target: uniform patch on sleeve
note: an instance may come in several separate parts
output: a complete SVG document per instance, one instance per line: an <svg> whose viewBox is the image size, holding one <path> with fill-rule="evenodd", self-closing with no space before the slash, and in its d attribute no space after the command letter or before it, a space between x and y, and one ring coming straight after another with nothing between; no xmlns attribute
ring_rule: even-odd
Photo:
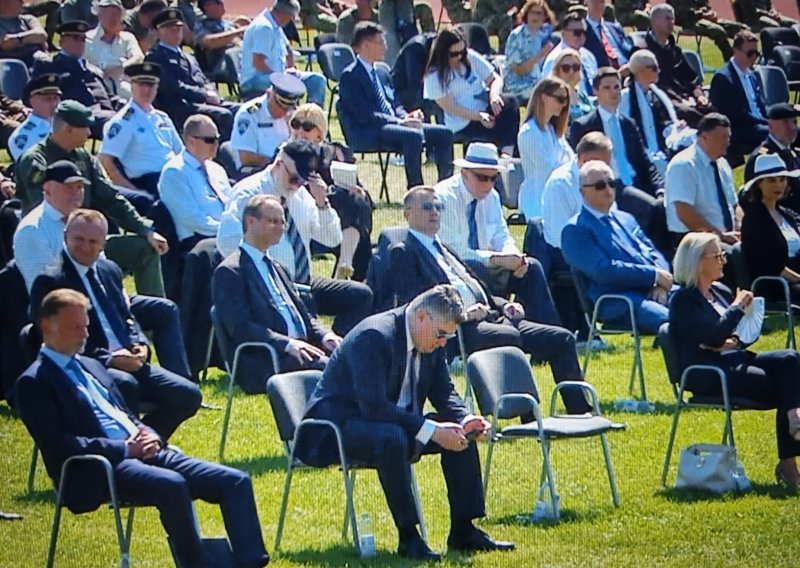
<svg viewBox="0 0 800 568"><path fill-rule="evenodd" d="M112 124L109 129L107 135L109 139L113 139L116 135L118 135L121 130L121 126L118 124Z"/></svg>
<svg viewBox="0 0 800 568"><path fill-rule="evenodd" d="M134 109L130 106L126 111L123 116L123 120L130 120L134 113Z"/></svg>
<svg viewBox="0 0 800 568"><path fill-rule="evenodd" d="M244 134L248 128L250 123L249 120L245 119L240 119L237 123L237 129L239 133L240 134Z"/></svg>
<svg viewBox="0 0 800 568"><path fill-rule="evenodd" d="M27 142L27 136L25 135L19 135L16 140L15 143L16 147L21 150L24 149L25 146Z"/></svg>

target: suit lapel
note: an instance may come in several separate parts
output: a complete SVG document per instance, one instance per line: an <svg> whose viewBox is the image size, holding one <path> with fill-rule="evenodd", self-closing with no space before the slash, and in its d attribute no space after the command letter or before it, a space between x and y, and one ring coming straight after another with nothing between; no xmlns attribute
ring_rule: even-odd
<svg viewBox="0 0 800 568"><path fill-rule="evenodd" d="M266 284L263 280L255 264L250 255L240 249L238 252L240 256L240 264L244 273L245 281L250 282L254 282L259 292L258 296L265 300L273 310L278 311L271 294Z"/></svg>
<svg viewBox="0 0 800 568"><path fill-rule="evenodd" d="M409 252L412 258L418 258L423 265L423 268L427 269L428 274L431 274L434 281L439 284L448 282L446 273L439 265L435 258L430 253L414 235L410 233L406 240Z"/></svg>
<svg viewBox="0 0 800 568"><path fill-rule="evenodd" d="M749 105L744 87L737 71L735 70L731 61L726 64L728 72L731 77L732 83L737 92L738 97L743 100L746 109L749 109Z"/></svg>
<svg viewBox="0 0 800 568"><path fill-rule="evenodd" d="M598 235L600 243L608 242L609 236L611 242L621 249L633 259L635 259L639 256L627 239L618 235L617 231L612 230L593 215L587 211L585 214L589 217L595 229Z"/></svg>
<svg viewBox="0 0 800 568"><path fill-rule="evenodd" d="M66 372L57 365L47 356L40 355L41 365L43 372L41 377L48 381L52 387L58 394L58 399L65 402L61 407L62 411L73 414L77 414L81 416L79 422L93 424L100 431L99 424L90 403L74 384ZM67 403L72 398L76 404Z"/></svg>

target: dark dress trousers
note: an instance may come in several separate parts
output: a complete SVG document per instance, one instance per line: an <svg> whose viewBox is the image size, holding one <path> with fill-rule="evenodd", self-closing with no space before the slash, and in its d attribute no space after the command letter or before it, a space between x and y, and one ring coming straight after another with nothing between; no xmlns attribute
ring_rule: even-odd
<svg viewBox="0 0 800 568"><path fill-rule="evenodd" d="M305 369L324 369L328 357L302 363L285 351L290 339L287 325L250 256L240 248L224 260L216 269L212 277L212 296L217 315L229 339L230 352L224 354L227 361L232 362L236 346L246 342L265 342L273 346L279 354L281 372ZM264 393L266 388L266 381L274 372L266 354L255 350L243 353L240 357L241 372L237 378L241 387L248 393ZM283 266L273 261L276 272L288 294L284 301L293 304L303 321L307 334L303 340L323 350L322 339L327 332L316 318L311 316Z"/></svg>
<svg viewBox="0 0 800 568"><path fill-rule="evenodd" d="M712 291L714 298L723 305L729 306L722 317L696 287L683 287L672 296L670 304L670 333L676 347L681 372L690 365L711 365L720 367L727 375L729 394L734 397L745 397L777 406L776 419L776 433L779 457L782 459L800 455L800 444L789 435L787 411L800 406L800 358L796 350L781 350L758 353L743 349L738 349L721 353L702 348L701 344L716 347L721 346L727 338L731 336L743 315L740 309L730 306L732 296L729 289L720 284L713 284ZM715 375L695 373L688 383L687 389L697 394L721 394L719 381Z"/></svg>
<svg viewBox="0 0 800 568"><path fill-rule="evenodd" d="M731 123L731 144L741 148L744 153L749 153L763 141L768 133L766 104L760 77L754 73L757 104L761 113L761 117L756 116L752 112L742 83L732 61L729 61L713 75L710 87L709 96L711 103L723 114L727 116Z"/></svg>
<svg viewBox="0 0 800 568"><path fill-rule="evenodd" d="M572 333L560 326L543 324L524 319L514 323L503 315L502 308L506 300L492 295L490 290L481 284L484 294L488 300L491 313L485 320L479 322L471 321L461 325L464 335L465 346L468 352L472 352L499 346L513 345L521 348L537 360L549 362L556 383L568 380L583 380L575 349L575 339ZM434 257L414 235L409 233L404 241L393 246L390 253L390 277L393 281L399 303L406 303L422 292L440 284L450 284L448 276ZM562 394L568 412L574 414L588 412L590 408L581 392L565 389ZM450 257L480 285L479 280L449 247ZM447 348L457 351L457 339L452 339Z"/></svg>
<svg viewBox="0 0 800 568"><path fill-rule="evenodd" d="M444 349L421 355L420 369L415 386L412 408L400 408L398 404L407 364L407 351L405 306L368 317L352 330L333 354L320 382L309 400L305 416L330 420L341 428L348 458L375 466L396 526L402 530L410 528L419 522L411 489L411 460L421 452L441 452L441 462L447 488L451 519L461 521L482 517L485 513L478 452L474 443L461 452L445 451L431 441L424 448L414 439L426 419L421 410L428 399L437 411L436 420L460 423L468 414L468 409L456 392L449 376ZM330 430L309 430L300 441L296 450L301 460L314 466L338 463L335 440Z"/></svg>
<svg viewBox="0 0 800 568"><path fill-rule="evenodd" d="M198 499L219 504L235 557L240 566L264 566L268 559L263 542L250 477L242 471L192 458L165 448L146 461L126 457L126 440L108 438L96 416L88 399L77 389L64 371L47 356L42 355L18 379L17 398L20 415L42 454L49 476L58 485L64 462L71 456L97 454L110 460L121 499L137 505L157 506L161 521L174 546L180 566L202 567L206 565L200 536L195 528L191 500ZM79 463L74 465L64 496L64 504L74 513L95 510L110 498L103 471L95 464ZM128 416L140 429L150 431L125 404L114 382L100 363L90 358L80 357L79 362L84 372L94 377L108 392L109 401Z"/></svg>
<svg viewBox="0 0 800 568"><path fill-rule="evenodd" d="M155 404L157 408L142 420L167 440L181 423L195 414L201 404L202 396L198 387L186 378L157 365L146 363L137 371L130 374L110 367L112 356L107 337L94 306L89 312L89 335L83 354L100 361L117 381L125 396L128 405L137 412L139 400ZM109 299L107 318L114 318L123 324L125 337L119 342L125 347L137 344L150 345L139 324L129 308L125 298L121 269L111 261L101 258L95 264L96 273ZM35 280L31 292L31 306L39 306L47 293L58 288L71 288L91 298L67 252L62 252L60 262ZM161 303L156 306L151 302L140 306L150 324L157 324ZM165 344L174 350L179 343L179 339L173 338ZM166 359L175 358L176 354L167 354ZM180 334L175 324L173 333ZM160 300L168 305L173 304L167 300ZM157 334L165 334L164 329Z"/></svg>

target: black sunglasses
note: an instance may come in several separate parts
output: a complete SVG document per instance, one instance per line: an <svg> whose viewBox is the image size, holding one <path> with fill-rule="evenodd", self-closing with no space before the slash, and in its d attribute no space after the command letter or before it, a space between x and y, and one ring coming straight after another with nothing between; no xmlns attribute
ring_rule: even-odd
<svg viewBox="0 0 800 568"><path fill-rule="evenodd" d="M465 57L467 54L467 50L465 47L464 49L457 51L449 51L448 54L450 58Z"/></svg>
<svg viewBox="0 0 800 568"><path fill-rule="evenodd" d="M548 95L556 100L562 105L564 105L568 103L570 99L568 95L560 95L552 93L548 93Z"/></svg>
<svg viewBox="0 0 800 568"><path fill-rule="evenodd" d="M420 207L423 211L427 211L429 212L435 209L436 211L440 212L444 211L445 207L443 203L428 201L430 202L425 202L420 205Z"/></svg>
<svg viewBox="0 0 800 568"><path fill-rule="evenodd" d="M562 63L559 67L563 73L573 72L577 72L581 70L581 64L574 64Z"/></svg>
<svg viewBox="0 0 800 568"><path fill-rule="evenodd" d="M499 177L499 174L495 174L489 175L472 172L470 173L479 181L484 183L487 182L492 182L492 183L496 182Z"/></svg>
<svg viewBox="0 0 800 568"><path fill-rule="evenodd" d="M749 50L745 53L748 58L757 58L760 54L761 53L757 50Z"/></svg>
<svg viewBox="0 0 800 568"><path fill-rule="evenodd" d="M608 188L613 189L614 187L614 182L613 178L608 180L600 180L592 184L584 184L583 187L590 187L596 190L596 191L600 191L604 190Z"/></svg>
<svg viewBox="0 0 800 568"><path fill-rule="evenodd" d="M213 136L199 136L193 135L192 137L196 139L200 140L207 144L215 144L220 142L220 137L219 135Z"/></svg>
<svg viewBox="0 0 800 568"><path fill-rule="evenodd" d="M292 119L290 123L291 128L295 130L299 130L301 129L306 132L311 132L316 126L315 124L309 121L301 121L298 119Z"/></svg>
<svg viewBox="0 0 800 568"><path fill-rule="evenodd" d="M583 36L586 34L586 30L582 29L566 29L568 30L563 30L569 32L573 34L578 37Z"/></svg>

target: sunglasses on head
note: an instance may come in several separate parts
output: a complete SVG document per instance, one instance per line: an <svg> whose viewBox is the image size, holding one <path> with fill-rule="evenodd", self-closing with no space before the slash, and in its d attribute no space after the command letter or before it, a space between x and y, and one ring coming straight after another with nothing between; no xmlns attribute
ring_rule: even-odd
<svg viewBox="0 0 800 568"><path fill-rule="evenodd" d="M481 174L474 172L470 173L480 182L486 183L487 182L495 183L499 177L499 173L489 175L485 174Z"/></svg>
<svg viewBox="0 0 800 568"><path fill-rule="evenodd" d="M467 49L465 47L464 49L457 51L449 51L448 54L450 58L466 57L467 53Z"/></svg>
<svg viewBox="0 0 800 568"><path fill-rule="evenodd" d="M192 137L196 139L200 140L207 144L214 144L219 143L220 139L220 135L212 136L199 136L193 135Z"/></svg>
<svg viewBox="0 0 800 568"><path fill-rule="evenodd" d="M583 187L590 187L598 191L602 191L609 188L614 189L614 179L609 179L607 180L599 180L591 184L584 184Z"/></svg>
<svg viewBox="0 0 800 568"><path fill-rule="evenodd" d="M435 210L439 212L444 211L445 207L443 203L437 202L429 201L421 204L420 207L423 211L429 212Z"/></svg>
<svg viewBox="0 0 800 568"><path fill-rule="evenodd" d="M291 128L295 130L299 130L301 129L306 132L311 132L317 126L310 121L302 121L298 119L292 119L290 123Z"/></svg>
<svg viewBox="0 0 800 568"><path fill-rule="evenodd" d="M573 64L566 63L562 63L559 67L563 73L574 72L579 72L581 69L581 64L577 63Z"/></svg>

